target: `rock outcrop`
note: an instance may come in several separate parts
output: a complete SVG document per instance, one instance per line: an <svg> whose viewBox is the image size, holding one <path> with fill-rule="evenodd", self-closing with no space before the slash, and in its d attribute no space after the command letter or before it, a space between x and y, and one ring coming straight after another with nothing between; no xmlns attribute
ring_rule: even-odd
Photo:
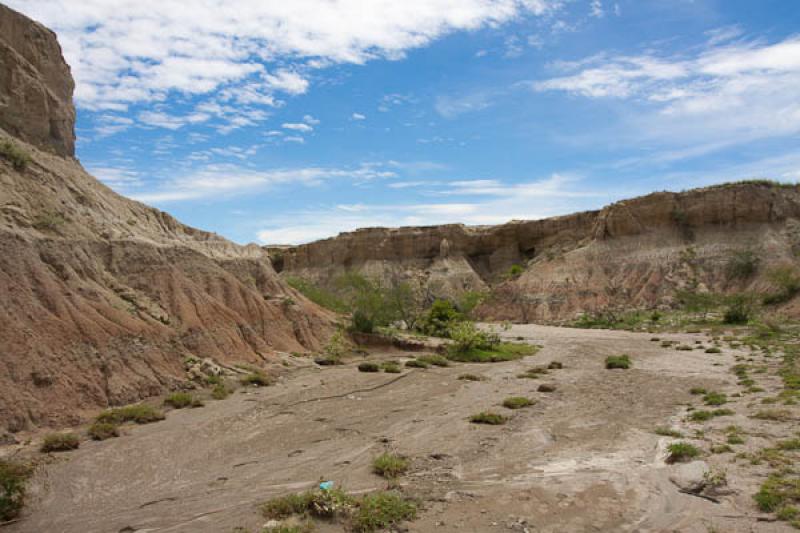
<svg viewBox="0 0 800 533"><path fill-rule="evenodd" d="M600 210L541 220L515 221L498 226L468 227L461 225L365 229L297 247L270 249L276 269L286 275L303 277L325 286L346 270L356 270L384 282L407 280L441 296L456 299L465 291L491 291L489 298L476 310L480 318L526 322L563 322L587 312L673 306L676 289L692 287L702 291L770 291L769 281L764 274L776 264L796 264L800 243L800 187L756 181L721 185L679 193L661 192L613 204ZM745 279L732 279L725 273L734 253L751 250L759 261L758 273ZM511 276L512 265L521 265L523 273ZM786 312L796 312L790 303Z"/></svg>
<svg viewBox="0 0 800 533"><path fill-rule="evenodd" d="M69 67L62 58L61 49L54 33L43 26L0 4L0 128L12 135L62 156L74 156L75 140L74 128L75 110L72 100L74 84Z"/></svg>
<svg viewBox="0 0 800 533"><path fill-rule="evenodd" d="M277 360L276 351L317 349L332 332L332 317L287 286L274 271L266 253L259 246L239 246L216 235L185 226L166 213L119 196L85 172L72 156L73 134L72 80L53 33L0 5L0 142L8 141L31 158L27 165L16 165L0 154L0 391L0 429L15 431L37 425L74 424L104 406L126 403L176 387L187 380L184 360L209 358L223 364L246 363L264 365Z"/></svg>

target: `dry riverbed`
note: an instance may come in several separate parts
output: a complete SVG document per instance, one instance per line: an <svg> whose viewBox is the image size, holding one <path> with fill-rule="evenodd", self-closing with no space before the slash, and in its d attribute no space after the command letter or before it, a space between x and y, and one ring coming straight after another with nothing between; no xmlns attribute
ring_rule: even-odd
<svg viewBox="0 0 800 533"><path fill-rule="evenodd" d="M226 400L207 402L205 408L171 411L164 422L127 428L123 437L88 443L39 468L32 481L29 504L21 520L4 528L10 533L232 532L238 526L257 533L265 522L257 506L269 498L309 489L325 478L355 494L386 488L387 482L370 471L373 458L388 450L411 458L411 470L397 481L404 491L422 502L418 520L403 523L400 529L414 532L483 531L558 532L605 531L768 532L795 530L756 509L752 497L770 470L736 455L755 452L797 430L797 406L780 406L789 416L783 420L757 420L750 416L764 407L760 402L781 387L773 371L750 375L766 391L734 396L742 390L730 368L750 351L724 346L718 355L700 349L680 351L651 340L652 334L518 325L503 335L543 346L537 354L518 361L403 370L400 374L358 372L357 361L338 367L309 366L295 370L271 387L242 389ZM701 396L689 394L693 387L727 393L730 414L703 423L687 421L689 404L703 410ZM667 446L681 439L702 449L701 464L666 464ZM693 495L686 485L697 481L697 468L725 478L712 489ZM470 415L489 410L511 417L504 426L469 424ZM605 370L606 356L629 353L634 364L629 370ZM524 370L558 361L564 366L533 379L518 377ZM711 448L724 442L734 425L744 441L727 451L712 453ZM710 339L703 334L666 334L659 336L691 346ZM523 396L536 400L533 406L512 411L500 405L509 396ZM416 353L374 353L369 359L408 360ZM684 433L683 439L655 434L657 426ZM338 524L319 524L317 531L343 531ZM483 377L482 381L458 380L465 372ZM554 392L538 392L540 384L554 384Z"/></svg>

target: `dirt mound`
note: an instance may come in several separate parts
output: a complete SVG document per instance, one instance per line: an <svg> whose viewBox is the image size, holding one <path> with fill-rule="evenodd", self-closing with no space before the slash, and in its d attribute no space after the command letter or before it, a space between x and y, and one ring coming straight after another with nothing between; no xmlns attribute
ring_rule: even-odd
<svg viewBox="0 0 800 533"><path fill-rule="evenodd" d="M16 149L31 159L16 166L9 156L0 157L0 365L0 429L19 430L35 425L74 423L100 407L128 402L171 388L186 379L183 362L186 357L211 357L221 362L268 363L276 351L316 349L331 331L331 316L285 285L274 271L264 251L255 245L242 247L215 235L185 226L167 214L121 197L88 175L76 160L60 156L72 155L74 111L71 100L73 83L53 33L19 14L0 5L0 143L10 140Z"/></svg>
<svg viewBox="0 0 800 533"><path fill-rule="evenodd" d="M515 221L499 226L468 227L461 225L365 229L297 247L268 247L277 270L285 275L302 276L325 286L349 268L381 280L404 279L440 296L455 298L467 291L492 291L492 296L477 311L483 319L531 322L571 320L583 312L617 309L670 307L674 302L675 289L690 287L723 292L771 289L765 274L776 264L796 264L796 252L800 251L800 187L756 181L721 185L679 193L660 192L611 205L600 210L535 221ZM758 262L758 270L749 276L730 277L728 266L736 253L749 252ZM786 311L798 314L790 304Z"/></svg>

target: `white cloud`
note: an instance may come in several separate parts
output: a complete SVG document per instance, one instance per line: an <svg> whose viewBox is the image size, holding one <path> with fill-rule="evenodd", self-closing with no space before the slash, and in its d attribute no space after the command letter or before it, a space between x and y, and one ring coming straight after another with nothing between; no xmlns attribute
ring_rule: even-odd
<svg viewBox="0 0 800 533"><path fill-rule="evenodd" d="M693 56L659 57L652 54L633 56L610 56L600 54L575 63L562 63L555 66L567 72L563 76L533 82L529 85L536 91L561 91L593 99L628 99L642 106L629 114L627 126L640 138L726 146L762 138L800 134L800 37L792 37L770 45L760 41L708 46Z"/></svg>
<svg viewBox="0 0 800 533"><path fill-rule="evenodd" d="M452 96L442 95L437 97L434 108L443 118L452 119L464 114L482 110L492 106L492 96L486 93L480 92L473 93L460 96Z"/></svg>
<svg viewBox="0 0 800 533"><path fill-rule="evenodd" d="M362 114L358 113L354 113L350 116L352 120L361 121L366 119L366 116Z"/></svg>
<svg viewBox="0 0 800 533"><path fill-rule="evenodd" d="M251 103L275 105L273 93L300 94L309 90L308 70L341 63L361 64L372 59L402 57L406 50L421 47L449 33L505 23L527 14L541 15L558 7L560 0L373 0L369 2L351 1L294 0L287 2L253 0L206 0L188 5L182 0L7 0L7 4L55 29L77 81L76 101L85 108L124 110L128 104L163 100L170 91L199 95L225 89L230 97Z"/></svg>
<svg viewBox="0 0 800 533"><path fill-rule="evenodd" d="M306 114L303 118L303 122L310 125L316 125L320 124L320 120L310 115Z"/></svg>
<svg viewBox="0 0 800 533"><path fill-rule="evenodd" d="M117 189L129 189L141 186L143 182L136 171L127 168L123 168L104 166L97 166L88 169L90 173L96 176L103 182L110 187Z"/></svg>
<svg viewBox="0 0 800 533"><path fill-rule="evenodd" d="M305 123L283 123L282 126L285 129L301 132L309 132L313 131L313 127Z"/></svg>
<svg viewBox="0 0 800 533"><path fill-rule="evenodd" d="M592 0L590 6L590 16L597 18L602 18L605 14L601 0Z"/></svg>
<svg viewBox="0 0 800 533"><path fill-rule="evenodd" d="M265 171L257 171L233 165L213 164L193 171L184 176L160 183L154 188L146 192L125 190L124 182L120 192L130 193L133 198L145 202L158 204L245 195L283 185L317 186L331 180L346 180L351 183L359 183L375 179L390 178L396 176L394 172L383 170L380 165L364 164L354 168L333 168L315 167L280 169ZM246 149L232 147L210 150L211 153L245 159L256 152L258 144Z"/></svg>
<svg viewBox="0 0 800 533"><path fill-rule="evenodd" d="M617 197L606 191L599 193L570 189L577 179L556 174L546 179L516 184L504 184L497 180L452 181L441 185L448 187L458 184L468 193L480 197L474 201L469 201L405 204L400 203L340 205L326 207L317 205L313 209L296 211L265 219L261 223L262 229L257 232L258 241L267 244L296 244L333 236L340 232L349 231L365 227L389 227L454 223L462 223L475 225L504 223L514 219L533 219L569 213L582 209L598 207ZM488 195L480 194L477 189L489 186L493 192ZM528 191L521 195L519 191Z"/></svg>
<svg viewBox="0 0 800 533"><path fill-rule="evenodd" d="M285 142L303 144L305 143L305 139L303 137L297 136L287 136L283 138L284 143Z"/></svg>

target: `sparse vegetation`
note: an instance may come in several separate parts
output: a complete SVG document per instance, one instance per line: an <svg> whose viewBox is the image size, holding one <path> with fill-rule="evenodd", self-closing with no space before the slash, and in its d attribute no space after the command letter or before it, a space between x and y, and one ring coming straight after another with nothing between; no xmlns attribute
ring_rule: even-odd
<svg viewBox="0 0 800 533"><path fill-rule="evenodd" d="M326 366L341 364L344 357L349 350L349 343L345 337L344 332L340 329L335 332L326 344L323 350L323 354L319 357L315 358L315 363Z"/></svg>
<svg viewBox="0 0 800 533"><path fill-rule="evenodd" d="M452 326L465 318L455 307L450 301L444 300L435 300L428 311L423 314L416 328L424 334L437 337L450 337Z"/></svg>
<svg viewBox="0 0 800 533"><path fill-rule="evenodd" d="M546 393L555 392L556 388L556 386L551 384L542 384L538 386L537 391Z"/></svg>
<svg viewBox="0 0 800 533"><path fill-rule="evenodd" d="M722 393L712 391L705 394L703 398L705 405L718 406L727 403L727 396Z"/></svg>
<svg viewBox="0 0 800 533"><path fill-rule="evenodd" d="M404 366L411 368L428 368L429 366L427 363L421 360L417 359L413 359L406 362Z"/></svg>
<svg viewBox="0 0 800 533"><path fill-rule="evenodd" d="M524 269L521 265L517 264L513 264L509 269L508 274L507 272L507 277L511 279L515 279L522 275Z"/></svg>
<svg viewBox="0 0 800 533"><path fill-rule="evenodd" d="M502 404L506 408L515 410L531 406L535 404L535 401L525 397L516 396L514 397L510 397L505 399Z"/></svg>
<svg viewBox="0 0 800 533"><path fill-rule="evenodd" d="M729 280L746 280L754 276L758 269L760 260L753 250L738 250L731 252L725 267L726 275Z"/></svg>
<svg viewBox="0 0 800 533"><path fill-rule="evenodd" d="M484 381L485 379L484 377L473 374L462 374L458 376L458 379L464 381Z"/></svg>
<svg viewBox="0 0 800 533"><path fill-rule="evenodd" d="M9 161L14 169L20 172L24 171L29 163L31 162L31 158L29 154L9 139L6 139L0 142L0 156Z"/></svg>
<svg viewBox="0 0 800 533"><path fill-rule="evenodd" d="M754 497L759 509L765 512L778 512L791 504L795 504L800 503L800 478L796 477L789 477L778 475L772 475L762 484L758 492Z"/></svg>
<svg viewBox="0 0 800 533"><path fill-rule="evenodd" d="M33 219L32 227L40 231L56 231L66 222L65 218L59 213L55 212L46 212L38 215Z"/></svg>
<svg viewBox="0 0 800 533"><path fill-rule="evenodd" d="M790 300L800 292L800 273L794 265L783 265L774 268L769 271L767 275L773 285L777 286L777 292L769 294L763 298L763 304L768 305L780 304Z"/></svg>
<svg viewBox="0 0 800 533"><path fill-rule="evenodd" d="M262 387L269 386L273 384L273 379L262 371L258 370L254 370L240 378L240 383L245 386L251 386Z"/></svg>
<svg viewBox="0 0 800 533"><path fill-rule="evenodd" d="M754 308L752 299L749 295L739 294L731 296L728 300L728 303L723 315L723 322L727 324L747 324L753 316Z"/></svg>
<svg viewBox="0 0 800 533"><path fill-rule="evenodd" d="M442 367L446 367L450 366L450 361L445 357L441 355L436 354L427 355L419 356L417 359L429 365Z"/></svg>
<svg viewBox="0 0 800 533"><path fill-rule="evenodd" d="M75 433L53 433L45 436L40 449L43 453L68 451L73 450L78 448L80 444L80 439Z"/></svg>
<svg viewBox="0 0 800 533"><path fill-rule="evenodd" d="M783 409L769 409L767 410L761 410L752 415L752 418L763 420L774 421L787 421L792 419L792 415L790 411Z"/></svg>
<svg viewBox="0 0 800 533"><path fill-rule="evenodd" d="M339 313L344 313L348 312L348 305L338 296L332 292L317 286L310 282L301 278L295 277L285 277L287 284L302 294L311 301L323 307Z"/></svg>
<svg viewBox="0 0 800 533"><path fill-rule="evenodd" d="M479 424L496 425L500 425L504 424L508 421L508 417L498 414L490 412L483 412L473 415L469 419L471 423Z"/></svg>
<svg viewBox="0 0 800 533"><path fill-rule="evenodd" d="M365 533L382 530L404 521L414 519L417 514L417 507L414 502L394 491L384 491L366 495L359 501L351 519L351 526L354 532Z"/></svg>
<svg viewBox="0 0 800 533"><path fill-rule="evenodd" d="M386 478L393 479L403 474L408 470L409 462L406 458L392 453L383 453L374 459L372 465L374 473Z"/></svg>
<svg viewBox="0 0 800 533"><path fill-rule="evenodd" d="M120 436L118 424L113 423L96 421L88 428L88 434L91 439L100 441Z"/></svg>
<svg viewBox="0 0 800 533"><path fill-rule="evenodd" d="M107 410L97 416L96 421L117 424L121 424L127 422L133 422L139 424L145 424L163 420L164 416L162 412L149 405L143 404L138 404Z"/></svg>
<svg viewBox="0 0 800 533"><path fill-rule="evenodd" d="M708 392L705 388L699 387L694 387L690 389L690 394L695 395L704 395Z"/></svg>
<svg viewBox="0 0 800 533"><path fill-rule="evenodd" d="M26 484L33 472L31 467L20 463L11 461L4 459L0 459L0 522L13 520L18 516L24 506L26 494Z"/></svg>
<svg viewBox="0 0 800 533"><path fill-rule="evenodd" d="M211 392L211 397L215 400L223 400L227 398L232 393L232 389L228 387L225 383L217 383L213 388Z"/></svg>
<svg viewBox="0 0 800 533"><path fill-rule="evenodd" d="M665 427L658 427L654 429L654 433L660 436L663 436L675 438L682 438L683 434L679 431L675 430Z"/></svg>
<svg viewBox="0 0 800 533"><path fill-rule="evenodd" d="M684 441L680 442L669 444L667 448L668 453L667 462L669 463L682 462L699 456L701 452L698 448L691 444Z"/></svg>
<svg viewBox="0 0 800 533"><path fill-rule="evenodd" d="M631 367L632 363L628 355L619 355L617 356L608 356L605 361L605 369L628 369Z"/></svg>
<svg viewBox="0 0 800 533"><path fill-rule="evenodd" d="M177 392L171 394L164 400L164 404L176 409L182 409L188 407L203 407L203 402L195 398L192 394L185 392Z"/></svg>
<svg viewBox="0 0 800 533"><path fill-rule="evenodd" d="M730 416L734 414L733 410L727 409L717 409L712 411L702 410L698 410L694 411L689 415L689 419L694 422L699 422L711 420L713 418L723 416Z"/></svg>
<svg viewBox="0 0 800 533"><path fill-rule="evenodd" d="M402 371L400 365L395 361L386 361L381 364L381 368L384 372L389 373L401 373Z"/></svg>
<svg viewBox="0 0 800 533"><path fill-rule="evenodd" d="M358 369L360 372L373 373L380 371L380 367L377 363L371 362L363 362L358 365Z"/></svg>

